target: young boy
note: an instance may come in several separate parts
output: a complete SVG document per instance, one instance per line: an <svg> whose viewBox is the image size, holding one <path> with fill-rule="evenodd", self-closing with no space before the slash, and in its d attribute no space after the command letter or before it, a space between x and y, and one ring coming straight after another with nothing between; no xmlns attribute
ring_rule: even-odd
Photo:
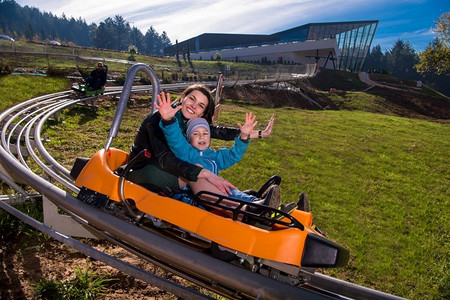
<svg viewBox="0 0 450 300"><path fill-rule="evenodd" d="M183 134L177 122L164 125L162 120L160 126L164 133L169 146L174 154L179 158L190 163L200 165L205 168L218 175L218 172L234 165L242 158L249 144L249 134L257 123L253 121L256 119L251 114L246 114L246 123L241 127L241 136L235 139L235 144L230 148L224 148L217 150L210 149L210 127L206 120L202 118L196 118L192 119L187 122L186 139ZM231 189L231 194L228 196L249 202L256 201L260 199L242 192L236 189ZM272 203L273 207L278 207L279 203Z"/></svg>

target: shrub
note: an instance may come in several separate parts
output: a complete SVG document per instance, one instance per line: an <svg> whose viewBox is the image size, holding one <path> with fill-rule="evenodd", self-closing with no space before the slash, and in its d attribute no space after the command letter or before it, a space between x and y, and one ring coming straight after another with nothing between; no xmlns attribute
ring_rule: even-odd
<svg viewBox="0 0 450 300"><path fill-rule="evenodd" d="M110 279L105 275L100 276L93 272L88 265L84 270L78 267L75 268L75 274L76 276L74 280L68 280L64 282L57 280L41 280L37 283L33 285L33 296L37 299L95 299L100 296L104 296L107 290L106 283L115 279Z"/></svg>
<svg viewBox="0 0 450 300"><path fill-rule="evenodd" d="M2 61L4 62L0 62L0 74L8 74L12 73L15 68L15 64L13 62L9 61Z"/></svg>

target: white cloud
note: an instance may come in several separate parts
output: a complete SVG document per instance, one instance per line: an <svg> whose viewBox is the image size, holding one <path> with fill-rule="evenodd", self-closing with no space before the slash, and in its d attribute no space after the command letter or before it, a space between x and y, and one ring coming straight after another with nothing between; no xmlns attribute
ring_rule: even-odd
<svg viewBox="0 0 450 300"><path fill-rule="evenodd" d="M98 24L107 18L119 15L132 25L137 27L144 35L151 25L160 35L164 30L172 42L184 40L205 33L226 33L269 34L308 23L367 20L381 19L376 35L377 40L385 39L385 35L391 35L390 39L395 41L399 37L401 30L417 30L417 21L403 10L419 10L424 7L428 7L438 0L373 0L369 1L353 0L342 1L334 0L287 0L283 1L267 0L193 0L189 1L179 0L154 0L150 1L134 0L104 0L87 2L80 0L15 0L22 6L27 5L36 7L43 11L51 12L55 15L60 16L64 13L66 17L82 18L89 24L93 22Z"/></svg>
<svg viewBox="0 0 450 300"><path fill-rule="evenodd" d="M18 4L38 7L42 11L49 11L58 16L64 14L68 18L73 17L77 19L81 16L88 23L99 23L109 17L113 18L116 15L121 15L126 21L131 22L144 33L152 25L160 34L164 30L172 40L183 40L206 32L267 34L281 30L311 22L321 22L331 15L342 14L361 2L357 0L342 1L330 0L321 1L307 0L287 0L282 2L270 0L220 0L216 1L198 0L185 1L179 0L142 1L132 0L126 1L120 0L96 1L86 4L86 1L76 0L72 1L18 0Z"/></svg>

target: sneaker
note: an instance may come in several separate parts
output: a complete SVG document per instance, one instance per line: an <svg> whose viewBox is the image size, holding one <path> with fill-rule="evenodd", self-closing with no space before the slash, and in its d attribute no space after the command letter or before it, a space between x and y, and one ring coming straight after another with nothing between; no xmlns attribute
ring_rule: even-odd
<svg viewBox="0 0 450 300"><path fill-rule="evenodd" d="M298 209L306 212L310 212L310 205L309 200L307 196L304 192L302 192L299 197L299 199L297 203L298 207Z"/></svg>
<svg viewBox="0 0 450 300"><path fill-rule="evenodd" d="M264 200L263 204L272 208L277 208L279 207L281 202L280 191L280 187L277 185L272 185L269 189L264 198Z"/></svg>
<svg viewBox="0 0 450 300"><path fill-rule="evenodd" d="M282 204L280 208L280 210L288 214L290 214L298 208L298 207L297 203L293 202L290 203L285 205L286 204Z"/></svg>
<svg viewBox="0 0 450 300"><path fill-rule="evenodd" d="M298 208L297 203L293 202L290 203L285 205L286 204L281 204L279 210L287 214L290 214ZM285 217L284 215L279 213L274 213L276 214L272 216L272 219L279 220Z"/></svg>

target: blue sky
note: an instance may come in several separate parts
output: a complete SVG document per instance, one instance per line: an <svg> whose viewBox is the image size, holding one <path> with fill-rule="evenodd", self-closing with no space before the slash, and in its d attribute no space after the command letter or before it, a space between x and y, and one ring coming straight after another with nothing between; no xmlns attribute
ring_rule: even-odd
<svg viewBox="0 0 450 300"><path fill-rule="evenodd" d="M151 25L160 35L164 30L172 42L185 40L203 33L231 33L254 34L269 34L309 23L369 20L380 20L372 45L381 45L384 51L391 49L394 43L399 39L410 42L416 51L423 51L436 35L431 31L435 27L434 23L443 12L450 12L450 0L315 0L218 0L214 1L204 0L154 0L150 1L140 0L101 0L88 2L80 0L15 0L22 6L28 5L61 17L63 13L68 17L82 18L88 23L93 22L97 24L109 17L120 15L132 26L139 28L143 35Z"/></svg>

